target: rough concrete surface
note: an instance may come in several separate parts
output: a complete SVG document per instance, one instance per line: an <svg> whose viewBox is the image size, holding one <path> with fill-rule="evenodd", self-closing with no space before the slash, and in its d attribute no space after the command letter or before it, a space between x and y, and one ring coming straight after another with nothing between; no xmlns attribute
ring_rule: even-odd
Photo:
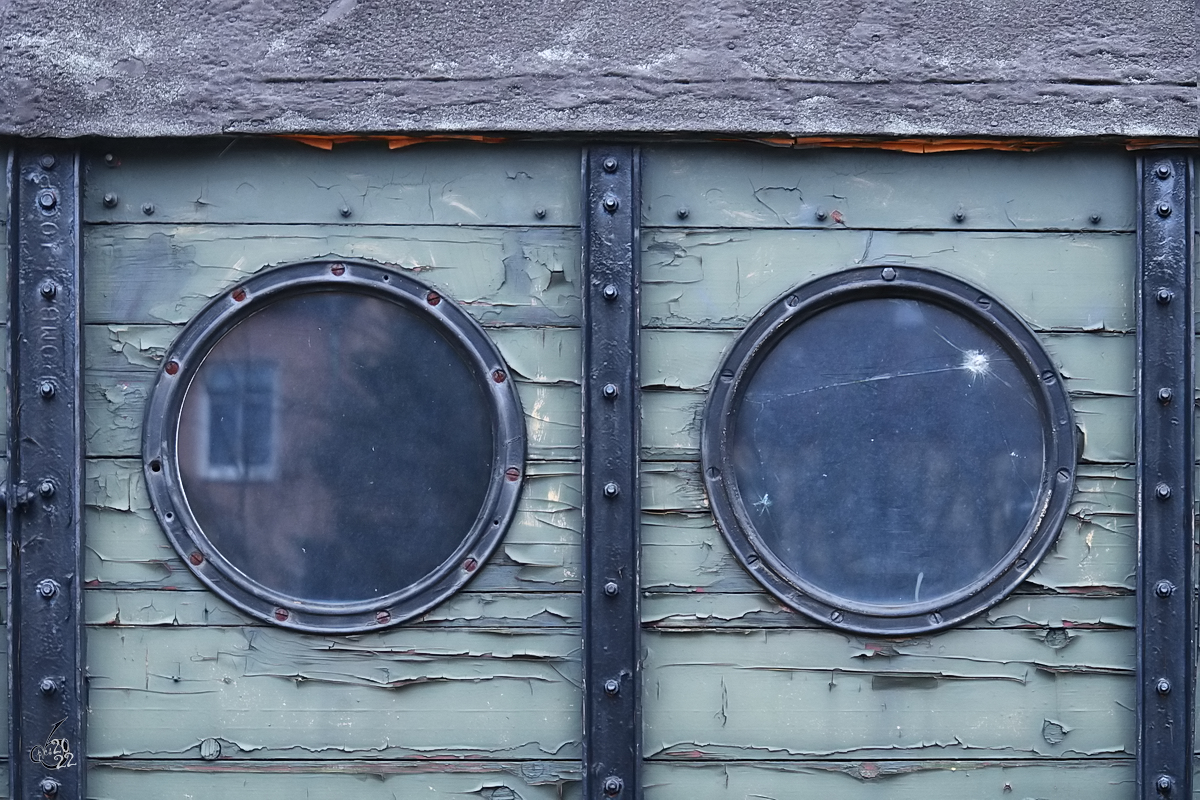
<svg viewBox="0 0 1200 800"><path fill-rule="evenodd" d="M402 4L375 0L212 0L188 3L147 0L0 0L0 134L33 137L206 135L237 132L285 133L491 131L535 134L668 133L916 135L1196 137L1200 130L1197 96L1197 13L1193 0L1075 0L1035 4L1020 0L823 0L802 4L763 0L702 0L664 4L635 0L411 0Z"/></svg>

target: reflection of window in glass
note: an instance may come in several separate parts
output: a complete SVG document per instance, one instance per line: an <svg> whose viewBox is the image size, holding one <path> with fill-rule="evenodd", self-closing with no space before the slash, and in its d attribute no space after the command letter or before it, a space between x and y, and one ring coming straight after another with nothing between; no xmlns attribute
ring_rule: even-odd
<svg viewBox="0 0 1200 800"><path fill-rule="evenodd" d="M205 456L202 472L206 478L214 480L269 480L275 476L275 437L277 365L273 362L259 361L228 361L207 364L203 370L204 396L206 404L204 442L201 449Z"/></svg>

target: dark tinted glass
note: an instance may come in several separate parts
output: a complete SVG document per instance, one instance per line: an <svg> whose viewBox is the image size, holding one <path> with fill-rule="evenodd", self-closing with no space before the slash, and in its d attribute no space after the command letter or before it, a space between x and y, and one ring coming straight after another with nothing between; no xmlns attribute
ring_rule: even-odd
<svg viewBox="0 0 1200 800"><path fill-rule="evenodd" d="M752 525L765 545L790 571L819 590L846 601L891 606L930 602L964 588L996 567L1022 537L1038 498L1045 457L1043 418L1036 401L1037 393L998 339L959 314L931 302L900 298L875 298L840 304L810 317L781 337L749 378L734 410L730 445L737 486Z"/></svg>
<svg viewBox="0 0 1200 800"><path fill-rule="evenodd" d="M314 292L276 301L233 327L208 354L187 391L180 416L178 453L183 489L195 519L211 543L241 572L269 589L300 599L327 602L367 601L399 590L432 572L452 554L472 528L488 490L494 454L492 414L480 380L453 342L414 310L378 297L345 292Z"/></svg>

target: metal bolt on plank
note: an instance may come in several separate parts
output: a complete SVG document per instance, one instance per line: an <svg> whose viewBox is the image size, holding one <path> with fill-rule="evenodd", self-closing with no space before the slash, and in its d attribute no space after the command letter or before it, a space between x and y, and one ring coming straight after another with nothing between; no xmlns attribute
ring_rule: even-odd
<svg viewBox="0 0 1200 800"><path fill-rule="evenodd" d="M628 146L596 146L585 150L583 169L585 205L583 218L584 352L584 482L583 625L584 695L583 800L641 797L640 623L638 581L640 505L638 486L639 385L637 364L639 323L639 150Z"/></svg>
<svg viewBox="0 0 1200 800"><path fill-rule="evenodd" d="M1194 388L1192 239L1195 231L1191 206L1193 170L1187 154L1159 150L1140 157L1138 164L1138 360L1137 473L1139 546L1137 644L1138 798L1191 797L1195 679L1195 598L1193 589L1194 533L1193 501L1194 427L1191 403L1171 403L1173 396L1190 397Z"/></svg>
<svg viewBox="0 0 1200 800"><path fill-rule="evenodd" d="M9 160L10 227L8 393L9 474L5 486L9 581L7 601L9 619L10 797L85 797L85 694L81 603L82 463L80 320L81 297L79 227L79 153L68 144L31 142L20 144Z"/></svg>

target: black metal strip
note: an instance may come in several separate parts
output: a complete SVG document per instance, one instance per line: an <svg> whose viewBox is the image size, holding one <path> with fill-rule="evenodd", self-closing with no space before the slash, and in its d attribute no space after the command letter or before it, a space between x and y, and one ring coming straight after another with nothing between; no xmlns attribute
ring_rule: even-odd
<svg viewBox="0 0 1200 800"><path fill-rule="evenodd" d="M584 800L641 797L640 615L638 594L640 498L638 479L639 433L638 337L639 323L639 152L632 146L589 147L584 154L583 275L584 326L583 475L584 550L583 554Z"/></svg>
<svg viewBox="0 0 1200 800"><path fill-rule="evenodd" d="M1193 707L1195 664L1193 568L1193 520L1194 406L1191 163L1184 153L1162 152L1139 157L1138 392L1137 442L1138 529L1139 533L1137 687L1138 691L1138 798L1190 798L1192 794Z"/></svg>
<svg viewBox="0 0 1200 800"><path fill-rule="evenodd" d="M9 477L5 488L8 547L8 604L11 798L84 797L84 717L83 638L81 606L82 448L80 386L79 153L63 142L22 144L11 159L9 367Z"/></svg>

